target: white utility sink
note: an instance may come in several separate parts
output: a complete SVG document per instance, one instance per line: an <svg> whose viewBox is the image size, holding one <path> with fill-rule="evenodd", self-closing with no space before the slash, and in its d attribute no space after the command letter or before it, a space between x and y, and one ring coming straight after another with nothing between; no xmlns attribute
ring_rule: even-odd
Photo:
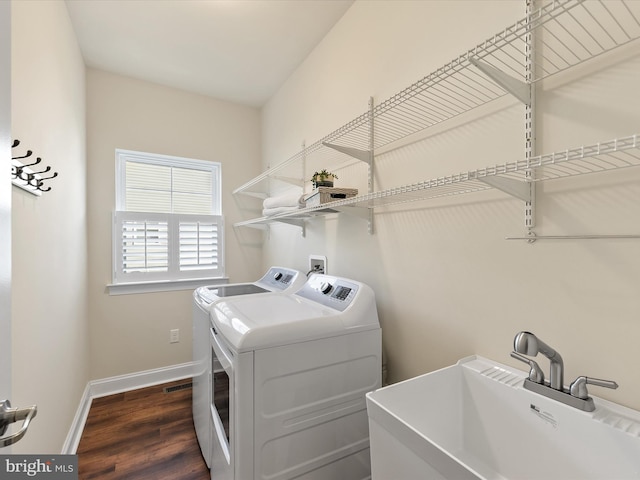
<svg viewBox="0 0 640 480"><path fill-rule="evenodd" d="M607 480L640 479L640 412L594 397L596 411L584 412L522 388L526 373L474 355L461 360L455 365L371 392L367 395L372 461L372 480L468 479L553 480Z"/></svg>

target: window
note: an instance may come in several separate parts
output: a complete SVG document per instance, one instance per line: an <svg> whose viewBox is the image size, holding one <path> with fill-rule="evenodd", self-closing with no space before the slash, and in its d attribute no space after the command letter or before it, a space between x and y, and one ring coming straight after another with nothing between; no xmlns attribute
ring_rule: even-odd
<svg viewBox="0 0 640 480"><path fill-rule="evenodd" d="M199 278L223 277L224 273L223 250L223 227L220 196L220 163L122 150L116 150L116 211L114 215L113 248L113 284L152 281L172 281Z"/></svg>

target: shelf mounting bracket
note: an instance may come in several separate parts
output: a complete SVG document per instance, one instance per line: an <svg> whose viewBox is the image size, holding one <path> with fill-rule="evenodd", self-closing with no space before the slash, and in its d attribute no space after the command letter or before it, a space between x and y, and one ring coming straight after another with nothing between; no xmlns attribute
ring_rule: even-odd
<svg viewBox="0 0 640 480"><path fill-rule="evenodd" d="M469 61L493 81L518 99L525 105L530 105L531 101L530 86L526 83L519 80L488 64L474 58L470 57Z"/></svg>
<svg viewBox="0 0 640 480"><path fill-rule="evenodd" d="M532 190L535 185L531 182L525 182L502 177L494 176L496 177L490 177L478 178L478 180L489 185L490 186L519 199L527 203L532 202Z"/></svg>
<svg viewBox="0 0 640 480"><path fill-rule="evenodd" d="M340 207L332 207L331 210L335 210L337 212L347 214L361 218L366 220L370 220L370 213L371 209L366 207L344 206Z"/></svg>
<svg viewBox="0 0 640 480"><path fill-rule="evenodd" d="M265 193L246 190L244 191L237 192L240 194L264 200L269 196Z"/></svg>
<svg viewBox="0 0 640 480"><path fill-rule="evenodd" d="M273 220L276 221L287 224L302 228L301 229L301 233L302 237L306 237L306 228L305 221L300 219L288 218L284 217L286 218L278 218Z"/></svg>
<svg viewBox="0 0 640 480"><path fill-rule="evenodd" d="M282 176L274 176L270 178L272 178L276 180L279 180L290 184L293 185L301 187L304 185L304 179L292 177Z"/></svg>
<svg viewBox="0 0 640 480"><path fill-rule="evenodd" d="M243 227L247 227L262 230L264 231L269 229L269 225L262 223L253 223L243 222L239 222L234 224L234 228Z"/></svg>
<svg viewBox="0 0 640 480"><path fill-rule="evenodd" d="M327 142L323 142L323 145L327 147L348 155L359 160L371 165L371 158L372 156L370 151L358 149L352 147L348 147L335 144L332 144Z"/></svg>

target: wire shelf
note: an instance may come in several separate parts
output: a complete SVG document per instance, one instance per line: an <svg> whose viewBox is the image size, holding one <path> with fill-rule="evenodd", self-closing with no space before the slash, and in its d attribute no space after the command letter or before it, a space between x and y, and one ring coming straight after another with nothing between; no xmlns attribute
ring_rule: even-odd
<svg viewBox="0 0 640 480"><path fill-rule="evenodd" d="M492 180L497 177L523 185L532 183L631 167L640 166L640 135L632 136L547 154L528 159L505 163L442 177L328 203L314 207L301 209L291 213L240 222L235 226L270 223L287 219L304 219L317 215L347 210L336 210L342 207L364 207L368 209L417 201L464 194L497 188ZM535 172L535 181L528 173Z"/></svg>
<svg viewBox="0 0 640 480"><path fill-rule="evenodd" d="M461 55L444 66L373 108L375 128L374 150L461 115L509 93L471 63L479 61L525 84L527 72L526 63L527 39L530 33L536 39L532 83L540 81L640 38L640 1L620 0L568 0L549 3L518 22ZM371 133L370 112L366 112L286 160L234 190L234 194L249 190L291 165L324 148L327 143L369 151Z"/></svg>
<svg viewBox="0 0 640 480"><path fill-rule="evenodd" d="M376 137L373 148L382 147L467 112L509 93L476 66L479 62L527 87L527 44L530 33L535 39L531 83L538 82L640 38L640 2L631 2L623 0L595 1L570 0L550 3L519 22L490 38L376 107L374 111ZM365 132L349 132L351 137L362 137Z"/></svg>
<svg viewBox="0 0 640 480"><path fill-rule="evenodd" d="M461 55L444 66L344 125L285 161L237 188L233 193L247 193L265 180L277 176L279 172L311 156L334 160L335 152L326 150L328 144L364 151L376 150L468 112L508 94L514 95L525 103L529 102L530 85L640 39L640 0L556 0L545 5L518 22ZM332 202L334 206L355 205L369 208L420 199L474 192L491 188L481 178L499 175L505 178L526 181L522 172L536 170L537 181L619 168L637 163L637 154L622 154L623 150L617 150L615 155L591 154L591 147L581 147L578 159L576 150L552 154L553 162L546 156L446 177L367 194L345 201ZM562 154L571 155L568 162L562 159ZM531 68L526 68L529 58L532 62ZM541 165L526 164L537 160ZM527 55L532 46L534 55Z"/></svg>

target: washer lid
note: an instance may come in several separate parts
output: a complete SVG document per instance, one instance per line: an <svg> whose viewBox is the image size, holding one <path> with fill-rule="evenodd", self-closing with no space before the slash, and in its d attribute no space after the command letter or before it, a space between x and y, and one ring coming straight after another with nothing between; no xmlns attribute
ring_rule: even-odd
<svg viewBox="0 0 640 480"><path fill-rule="evenodd" d="M222 298L234 296L259 294L263 293L292 291L297 289L305 283L306 277L299 271L282 267L272 266L259 281L254 282L214 285L198 287L194 292L194 296L199 303L206 307Z"/></svg>
<svg viewBox="0 0 640 480"><path fill-rule="evenodd" d="M358 327L367 328L379 328L376 315L375 321L349 322L345 313L295 295L281 294L273 294L233 298L217 302L211 312L212 321L217 332L223 336L233 349L239 352L278 345L282 345L307 340L338 335Z"/></svg>
<svg viewBox="0 0 640 480"><path fill-rule="evenodd" d="M247 284L235 284L215 286L203 287L205 291L209 291L212 298L219 297L226 297L259 293L265 293L271 291L251 283Z"/></svg>

